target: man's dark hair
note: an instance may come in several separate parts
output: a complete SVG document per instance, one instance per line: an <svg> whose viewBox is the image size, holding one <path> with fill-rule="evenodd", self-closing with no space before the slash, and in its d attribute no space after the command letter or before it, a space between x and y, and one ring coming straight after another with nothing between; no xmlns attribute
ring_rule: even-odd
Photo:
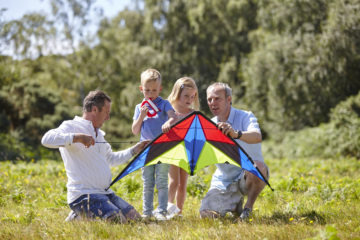
<svg viewBox="0 0 360 240"><path fill-rule="evenodd" d="M102 111L102 107L105 105L105 101L111 102L111 98L101 90L97 90L93 91L90 91L88 95L85 98L83 102L83 112L91 112L93 106L95 106L100 110L98 111Z"/></svg>

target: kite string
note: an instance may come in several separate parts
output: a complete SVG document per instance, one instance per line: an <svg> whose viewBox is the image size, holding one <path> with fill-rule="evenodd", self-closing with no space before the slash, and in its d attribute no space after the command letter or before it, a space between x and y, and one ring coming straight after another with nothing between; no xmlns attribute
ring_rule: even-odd
<svg viewBox="0 0 360 240"><path fill-rule="evenodd" d="M136 143L139 141L98 141L94 143L110 143L114 144L127 143ZM195 126L197 127L192 127L188 128L184 127L180 128L182 127L175 127L173 128L180 129L196 129L199 127ZM203 127L202 129L218 130L220 129L214 128L207 128Z"/></svg>
<svg viewBox="0 0 360 240"><path fill-rule="evenodd" d="M101 143L106 144L104 143L115 144L130 143L133 144L139 142L137 141L97 141L94 143Z"/></svg>
<svg viewBox="0 0 360 240"><path fill-rule="evenodd" d="M104 143L115 144L123 144L127 143L132 144L139 142L137 141L97 141L94 143L99 143L106 144ZM179 127L175 127L173 128L180 129L197 129L197 127L192 127L188 128L184 127L183 128ZM203 129L218 130L220 129L214 128L201 128Z"/></svg>

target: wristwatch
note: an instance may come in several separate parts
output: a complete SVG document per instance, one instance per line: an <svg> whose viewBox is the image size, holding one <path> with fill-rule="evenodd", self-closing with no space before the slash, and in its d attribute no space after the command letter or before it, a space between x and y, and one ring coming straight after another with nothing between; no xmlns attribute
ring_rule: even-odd
<svg viewBox="0 0 360 240"><path fill-rule="evenodd" d="M233 139L240 139L242 135L242 131L238 130L234 132L238 135Z"/></svg>

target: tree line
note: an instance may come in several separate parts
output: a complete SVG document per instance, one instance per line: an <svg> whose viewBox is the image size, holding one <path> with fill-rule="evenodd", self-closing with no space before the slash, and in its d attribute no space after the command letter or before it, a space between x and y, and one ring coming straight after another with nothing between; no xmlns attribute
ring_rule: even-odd
<svg viewBox="0 0 360 240"><path fill-rule="evenodd" d="M271 0L201 0L197 1L183 0L151 0L135 1L135 7L124 9L111 19L103 17L100 9L94 9L94 0L49 0L52 7L52 14L33 13L25 15L20 19L9 21L0 21L2 46L13 47L16 57L0 55L0 102L2 107L0 113L0 159L23 159L44 157L47 153L40 147L40 138L46 130L59 124L62 120L72 118L75 114L80 115L82 100L88 91L98 88L108 93L113 99L112 119L104 126L109 141L131 138L131 126L134 107L142 98L138 89L140 72L149 67L159 69L163 77L163 97L167 97L174 82L182 76L192 76L198 85L201 99L201 111L210 115L206 102L205 89L211 82L220 81L228 83L233 89L233 105L253 112L258 118L265 138L281 141L288 131L297 131L329 122L332 109L348 98L359 93L360 85L360 4L359 0ZM92 20L94 10L100 20L96 34L89 34L85 28ZM67 54L59 54L55 50L59 44Z"/></svg>

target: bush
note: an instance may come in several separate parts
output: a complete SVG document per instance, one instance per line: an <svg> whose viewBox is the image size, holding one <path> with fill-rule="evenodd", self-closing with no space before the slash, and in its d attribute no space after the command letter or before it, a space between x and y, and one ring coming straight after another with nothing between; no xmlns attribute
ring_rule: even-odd
<svg viewBox="0 0 360 240"><path fill-rule="evenodd" d="M307 127L315 127L322 123L329 121L330 110L350 96L356 94L360 89L360 72L358 67L360 63L360 30L359 26L360 16L358 12L360 5L359 0L351 0L347 1L337 0L294 1L274 0L272 1L259 1L257 20L260 26L249 34L252 45L252 50L242 62L239 75L243 76L246 89L245 97L239 100L235 99L234 104L246 104L256 115L260 119L266 123L262 128L274 137L282 138L285 131L297 131Z"/></svg>
<svg viewBox="0 0 360 240"><path fill-rule="evenodd" d="M305 157L323 157L332 158L340 156L348 156L360 159L360 91L358 95L350 97L336 106L332 111L331 109L330 122L313 128L309 128L299 131L288 132L281 141L269 140L265 142L263 147L264 153L268 157L292 158Z"/></svg>
<svg viewBox="0 0 360 240"><path fill-rule="evenodd" d="M66 104L62 103L59 93L55 90L43 87L38 83L25 79L11 85L3 86L0 90L0 104L2 108L0 112L0 132L3 136L0 140L0 160L25 160L38 159L42 156L47 157L57 158L52 151L43 151L40 143L42 135L49 129L53 128L59 125L63 120L71 118L71 109Z"/></svg>

